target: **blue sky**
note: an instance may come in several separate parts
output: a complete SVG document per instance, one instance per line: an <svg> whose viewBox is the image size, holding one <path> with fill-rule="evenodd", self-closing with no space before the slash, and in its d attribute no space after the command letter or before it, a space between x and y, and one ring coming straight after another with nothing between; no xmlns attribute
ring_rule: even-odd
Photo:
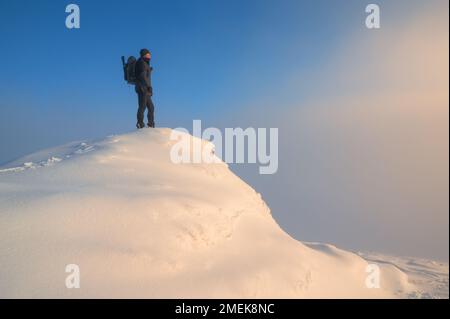
<svg viewBox="0 0 450 319"><path fill-rule="evenodd" d="M133 89L122 81L120 55L137 55L139 48L148 47L153 53L156 117L158 125L174 127L189 124L192 118L203 119L220 117L222 113L239 113L242 103L263 95L275 95L277 88L289 73L299 69L307 71L318 66L331 55L345 30L360 25L364 15L364 4L360 1L217 1L76 1L81 10L81 29L68 30L65 26L65 8L69 1L1 1L0 8L2 49L0 53L2 68L0 75L1 136L2 152L0 163L33 150L71 140L133 129L136 98ZM14 142L9 136L14 131Z"/></svg>
<svg viewBox="0 0 450 319"><path fill-rule="evenodd" d="M280 148L279 173L263 177L254 173L257 167L231 167L262 194L282 227L297 239L330 242L346 248L448 259L448 141L441 132L448 131L448 114L448 0L423 1L413 0L380 1L382 29L369 31L365 27L365 6L373 1L353 0L255 0L123 1L77 0L81 13L81 29L68 30L65 26L67 1L12 1L0 0L0 164L40 149L82 139L90 139L134 130L137 103L134 89L123 81L120 56L136 54L144 46L152 51L154 101L157 126L191 128L193 119L202 119L204 126L233 127L280 127ZM441 97L433 108L428 102L416 106L413 118L408 108L397 109L398 96L410 96L402 102L404 106L414 105L424 97ZM367 158L361 163L362 151ZM411 185L421 185L413 191Z"/></svg>

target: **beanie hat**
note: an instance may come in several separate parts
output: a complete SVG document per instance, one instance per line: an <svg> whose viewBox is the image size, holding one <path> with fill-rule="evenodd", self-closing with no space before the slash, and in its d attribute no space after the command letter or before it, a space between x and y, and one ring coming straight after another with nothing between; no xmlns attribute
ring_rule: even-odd
<svg viewBox="0 0 450 319"><path fill-rule="evenodd" d="M140 56L142 57L151 52L147 49L145 48L144 48L140 50Z"/></svg>

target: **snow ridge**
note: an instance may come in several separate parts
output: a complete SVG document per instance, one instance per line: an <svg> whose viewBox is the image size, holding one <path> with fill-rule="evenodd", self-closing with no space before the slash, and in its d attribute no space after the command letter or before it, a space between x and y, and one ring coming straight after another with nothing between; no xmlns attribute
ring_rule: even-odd
<svg viewBox="0 0 450 319"><path fill-rule="evenodd" d="M90 142L77 142L32 154L0 168L0 298L27 297L91 298L95 297L156 298L391 298L426 297L407 275L393 264L380 263L381 287L373 289L367 286L367 268L370 262L358 255L329 245L299 242L284 232L274 220L268 207L257 192L230 171L226 163L200 164L175 164L170 161L170 150L175 141L170 140L171 128L147 129ZM65 268L70 263L80 267L81 289L67 289Z"/></svg>

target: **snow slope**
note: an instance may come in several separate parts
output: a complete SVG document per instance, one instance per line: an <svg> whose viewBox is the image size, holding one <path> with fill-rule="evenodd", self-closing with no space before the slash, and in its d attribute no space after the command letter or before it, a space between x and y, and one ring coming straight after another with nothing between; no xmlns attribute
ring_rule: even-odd
<svg viewBox="0 0 450 319"><path fill-rule="evenodd" d="M428 298L449 299L449 265L447 262L437 261L421 258L413 257L407 257L391 256L373 252L357 252L360 256L372 263L381 264L390 264L395 266L408 275L409 281L416 285L417 289L408 296L411 298Z"/></svg>
<svg viewBox="0 0 450 319"><path fill-rule="evenodd" d="M0 297L50 297L73 298L85 297L192 298L244 298L265 297L310 298L319 297L396 298L424 296L399 268L389 263L380 263L381 288L366 288L368 261L357 255L326 244L304 244L291 238L278 226L260 195L230 171L225 163L205 164L173 164L169 158L170 147L176 142L170 140L171 129L145 129L92 142L77 142L33 154L0 168ZM80 269L80 289L67 289L65 266L76 263Z"/></svg>

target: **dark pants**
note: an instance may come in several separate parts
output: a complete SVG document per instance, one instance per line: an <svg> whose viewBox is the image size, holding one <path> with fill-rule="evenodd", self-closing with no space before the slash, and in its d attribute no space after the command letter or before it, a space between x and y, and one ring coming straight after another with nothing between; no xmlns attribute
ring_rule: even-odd
<svg viewBox="0 0 450 319"><path fill-rule="evenodd" d="M138 102L139 106L137 114L137 120L138 124L142 124L143 126L144 120L144 113L146 108L148 109L147 113L148 125L152 127L154 127L154 106L150 95L146 93L137 92L138 96Z"/></svg>

